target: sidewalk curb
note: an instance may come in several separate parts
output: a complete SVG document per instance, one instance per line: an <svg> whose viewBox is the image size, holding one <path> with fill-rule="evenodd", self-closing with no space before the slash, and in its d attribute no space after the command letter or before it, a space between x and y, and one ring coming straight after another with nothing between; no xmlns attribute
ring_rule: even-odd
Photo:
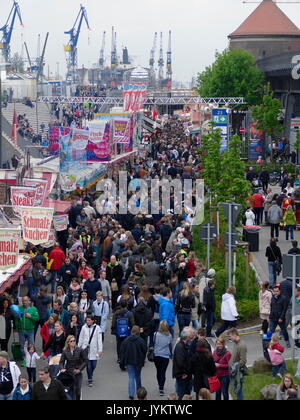
<svg viewBox="0 0 300 420"><path fill-rule="evenodd" d="M249 264L251 268L252 268L255 273L256 278L259 284L262 284L263 282L260 275L257 270L255 266L254 262L250 262L250 264Z"/></svg>
<svg viewBox="0 0 300 420"><path fill-rule="evenodd" d="M243 333L248 332L253 330L253 332L260 332L261 330L261 324L258 324L260 325L245 328L241 329L238 329L239 334L240 333Z"/></svg>

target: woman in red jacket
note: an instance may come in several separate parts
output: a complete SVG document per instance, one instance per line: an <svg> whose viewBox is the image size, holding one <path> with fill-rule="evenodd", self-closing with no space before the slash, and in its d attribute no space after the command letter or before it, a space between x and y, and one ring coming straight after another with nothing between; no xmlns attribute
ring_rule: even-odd
<svg viewBox="0 0 300 420"><path fill-rule="evenodd" d="M40 331L40 334L42 338L43 342L43 352L45 347L48 343L52 334L54 333L55 329L54 330L55 322L58 321L58 315L56 314L51 314L47 322L45 322ZM44 352L45 356L48 357L50 352L50 350L46 350L48 351Z"/></svg>
<svg viewBox="0 0 300 420"><path fill-rule="evenodd" d="M78 274L81 275L82 275L84 281L86 281L88 278L88 274L90 270L90 269L87 265L85 261L81 261L78 271Z"/></svg>
<svg viewBox="0 0 300 420"><path fill-rule="evenodd" d="M188 272L187 274L187 278L191 278L195 277L196 265L196 258L195 251L194 253L193 251L189 253L189 258L187 262L187 268Z"/></svg>
<svg viewBox="0 0 300 420"><path fill-rule="evenodd" d="M223 400L229 400L229 386L230 382L229 367L229 362L231 358L231 353L227 349L225 343L225 339L221 337L216 340L216 348L213 354L213 358L215 362L215 365L217 369L216 375L221 383L222 387L216 394L216 400L221 400L223 395Z"/></svg>

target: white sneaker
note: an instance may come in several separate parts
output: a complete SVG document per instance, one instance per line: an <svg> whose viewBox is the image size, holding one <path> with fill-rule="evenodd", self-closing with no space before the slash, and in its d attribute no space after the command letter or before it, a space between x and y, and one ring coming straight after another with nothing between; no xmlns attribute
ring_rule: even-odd
<svg viewBox="0 0 300 420"><path fill-rule="evenodd" d="M278 378L283 379L282 375L279 373L278 372L277 377L280 377Z"/></svg>

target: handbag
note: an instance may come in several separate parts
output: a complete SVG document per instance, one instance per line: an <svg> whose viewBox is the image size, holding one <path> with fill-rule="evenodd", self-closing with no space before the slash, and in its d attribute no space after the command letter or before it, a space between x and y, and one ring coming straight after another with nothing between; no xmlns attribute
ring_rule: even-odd
<svg viewBox="0 0 300 420"><path fill-rule="evenodd" d="M87 358L88 358L90 347L90 345L94 335L96 327L96 325L94 325L93 330L90 336L89 340L88 345L84 350L86 357Z"/></svg>
<svg viewBox="0 0 300 420"><path fill-rule="evenodd" d="M150 348L149 348L147 356L148 361L150 362L154 362L154 347L152 347ZM156 334L155 332L154 337L154 339L153 346L155 346Z"/></svg>
<svg viewBox="0 0 300 420"><path fill-rule="evenodd" d="M208 379L209 389L211 393L214 393L220 390L221 389L221 385L220 381L217 376L213 376L215 377L208 377Z"/></svg>
<svg viewBox="0 0 300 420"><path fill-rule="evenodd" d="M279 274L280 274L282 270L280 261L277 259L271 246L268 248L270 248L273 255L275 259L275 271Z"/></svg>

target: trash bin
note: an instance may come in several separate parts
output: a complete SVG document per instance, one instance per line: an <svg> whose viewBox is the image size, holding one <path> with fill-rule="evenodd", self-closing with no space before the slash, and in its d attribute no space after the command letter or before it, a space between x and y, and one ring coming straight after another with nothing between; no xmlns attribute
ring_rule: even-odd
<svg viewBox="0 0 300 420"><path fill-rule="evenodd" d="M259 250L259 236L260 226L244 226L243 233L243 239L244 241L249 243L249 251L252 252L258 252Z"/></svg>

